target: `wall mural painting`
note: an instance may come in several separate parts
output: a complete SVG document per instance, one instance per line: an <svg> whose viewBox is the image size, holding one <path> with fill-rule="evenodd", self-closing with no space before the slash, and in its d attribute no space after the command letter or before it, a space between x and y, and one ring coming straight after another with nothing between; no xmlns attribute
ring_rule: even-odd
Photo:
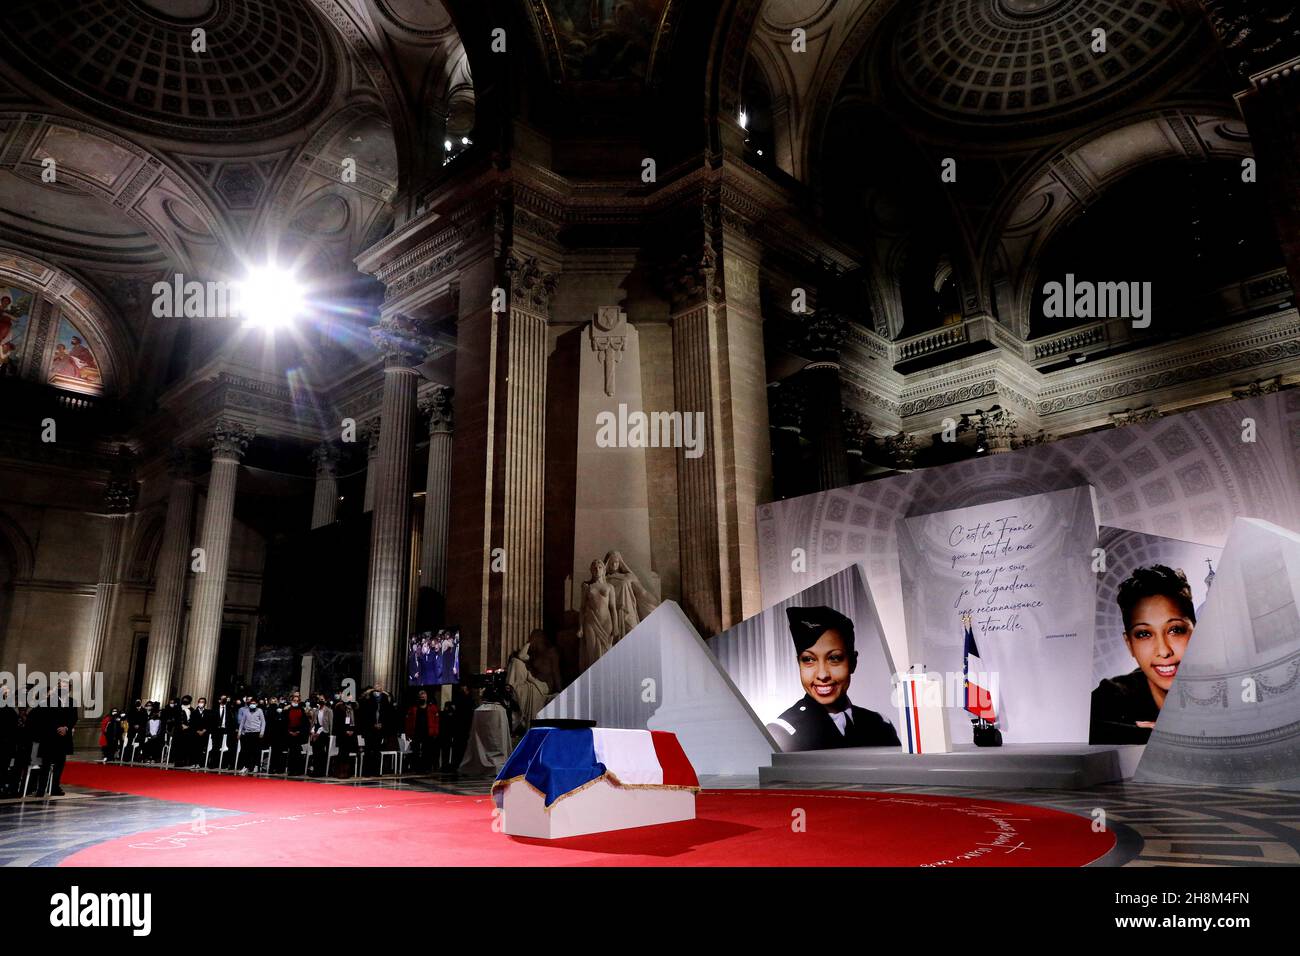
<svg viewBox="0 0 1300 956"><path fill-rule="evenodd" d="M645 78L656 33L666 5L666 0L547 0L547 6L556 35L567 79L605 81Z"/></svg>
<svg viewBox="0 0 1300 956"><path fill-rule="evenodd" d="M75 391L97 393L102 390L102 376L97 358L89 347L85 336L65 317L61 317L58 327L55 350L50 362L48 381L53 385Z"/></svg>
<svg viewBox="0 0 1300 956"><path fill-rule="evenodd" d="M19 289L0 286L0 376L17 376L19 362L33 304L32 294Z"/></svg>

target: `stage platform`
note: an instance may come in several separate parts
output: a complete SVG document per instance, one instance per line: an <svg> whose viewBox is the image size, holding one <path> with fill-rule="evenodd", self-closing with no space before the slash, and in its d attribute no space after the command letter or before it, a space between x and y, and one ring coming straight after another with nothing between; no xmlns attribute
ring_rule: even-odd
<svg viewBox="0 0 1300 956"><path fill-rule="evenodd" d="M957 745L951 754L908 755L895 748L852 748L773 754L770 767L759 767L760 784L820 783L882 785L1023 788L1070 790L1115 782L1132 777L1144 746L1092 746L1076 744L1023 744L981 749L973 745Z"/></svg>

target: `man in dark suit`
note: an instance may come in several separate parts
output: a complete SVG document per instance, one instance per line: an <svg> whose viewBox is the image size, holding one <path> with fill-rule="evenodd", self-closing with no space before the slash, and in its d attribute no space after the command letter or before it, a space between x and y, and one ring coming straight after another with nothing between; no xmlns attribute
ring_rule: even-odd
<svg viewBox="0 0 1300 956"><path fill-rule="evenodd" d="M361 728L360 732L365 740L365 752L364 757L369 758L368 762L378 774L380 751L396 749L396 739L398 732L392 703L380 684L376 684L361 702L360 722ZM365 771L359 771L363 776Z"/></svg>
<svg viewBox="0 0 1300 956"><path fill-rule="evenodd" d="M60 787L61 777L67 757L74 749L73 731L78 718L77 705L71 694L67 680L60 680L39 717L37 725L40 745L39 753L49 776L51 796L61 796L65 794Z"/></svg>
<svg viewBox="0 0 1300 956"><path fill-rule="evenodd" d="M830 607L787 608L787 616L805 695L768 727L785 751L803 751L846 747L899 746L900 742L892 724L875 712L852 704L848 696L848 689L857 664L853 621Z"/></svg>
<svg viewBox="0 0 1300 956"><path fill-rule="evenodd" d="M231 703L228 695L222 694L214 707L206 711L208 734L212 740L212 760L218 770L222 768L221 748L224 742L228 748L229 760L233 766L238 724L237 707Z"/></svg>

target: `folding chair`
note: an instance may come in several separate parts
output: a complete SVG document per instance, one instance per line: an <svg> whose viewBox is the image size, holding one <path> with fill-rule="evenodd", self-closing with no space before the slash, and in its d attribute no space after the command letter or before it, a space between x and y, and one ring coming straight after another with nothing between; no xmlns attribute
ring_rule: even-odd
<svg viewBox="0 0 1300 956"><path fill-rule="evenodd" d="M412 752L412 747L410 739L404 733L399 735L398 741L397 764L397 773L400 777L403 772L403 764L406 758L410 756Z"/></svg>
<svg viewBox="0 0 1300 956"><path fill-rule="evenodd" d="M164 738L164 743L160 760L160 766L165 769L170 769L171 765L170 760L173 738L173 734L166 734Z"/></svg>
<svg viewBox="0 0 1300 956"><path fill-rule="evenodd" d="M224 758L224 754L229 752L228 741L229 743L229 734L223 734L221 746L217 753L217 771L221 772L223 768Z"/></svg>
<svg viewBox="0 0 1300 956"><path fill-rule="evenodd" d="M328 778L331 760L339 755L339 750L336 736L332 734L329 737L324 774Z"/></svg>
<svg viewBox="0 0 1300 956"><path fill-rule="evenodd" d="M361 734L357 734L356 739L356 748L354 753L355 769L354 779L359 778L363 775L364 763L364 755L366 750L365 739Z"/></svg>
<svg viewBox="0 0 1300 956"><path fill-rule="evenodd" d="M396 749L392 750L380 751L380 755L379 775L382 776L384 772L384 759L390 757L394 760L394 768L396 773L400 773L400 751ZM400 737L399 739L399 748L400 746Z"/></svg>
<svg viewBox="0 0 1300 956"><path fill-rule="evenodd" d="M31 778L33 774L41 774L44 762L39 755L39 743L33 743L26 773L22 787L19 794L20 798L25 798L28 794L30 787Z"/></svg>
<svg viewBox="0 0 1300 956"><path fill-rule="evenodd" d="M269 773L270 765L274 748L269 747L265 747L260 751L258 768L260 773Z"/></svg>

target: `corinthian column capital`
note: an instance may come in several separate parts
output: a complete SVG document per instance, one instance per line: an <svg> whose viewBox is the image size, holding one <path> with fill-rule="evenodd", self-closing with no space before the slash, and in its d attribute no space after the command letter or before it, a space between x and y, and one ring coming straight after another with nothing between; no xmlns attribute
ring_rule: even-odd
<svg viewBox="0 0 1300 956"><path fill-rule="evenodd" d="M241 460L248 446L255 435L255 426L235 420L222 418L213 425L210 436L213 459Z"/></svg>
<svg viewBox="0 0 1300 956"><path fill-rule="evenodd" d="M453 405L454 389L448 386L439 386L435 387L428 395L419 399L419 411L428 417L430 434L441 432L450 432L453 428Z"/></svg>
<svg viewBox="0 0 1300 956"><path fill-rule="evenodd" d="M384 320L370 330L372 341L383 356L386 368L413 368L421 365L434 346L434 342L421 322L399 315Z"/></svg>

